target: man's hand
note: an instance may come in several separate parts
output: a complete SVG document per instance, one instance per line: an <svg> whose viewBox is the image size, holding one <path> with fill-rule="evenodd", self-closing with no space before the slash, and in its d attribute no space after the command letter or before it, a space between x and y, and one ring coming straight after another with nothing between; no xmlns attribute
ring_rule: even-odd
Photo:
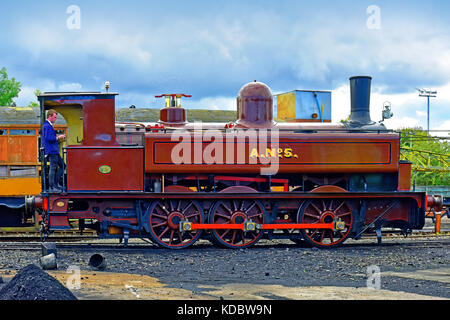
<svg viewBox="0 0 450 320"><path fill-rule="evenodd" d="M58 135L57 138L58 141L64 140L66 138L64 134L60 135Z"/></svg>

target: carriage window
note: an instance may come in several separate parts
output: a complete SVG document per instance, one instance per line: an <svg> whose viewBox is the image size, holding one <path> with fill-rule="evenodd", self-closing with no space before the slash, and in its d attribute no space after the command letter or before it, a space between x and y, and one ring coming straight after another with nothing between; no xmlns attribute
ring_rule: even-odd
<svg viewBox="0 0 450 320"><path fill-rule="evenodd" d="M7 135L7 130L5 129L0 129L0 136L3 135Z"/></svg>
<svg viewBox="0 0 450 320"><path fill-rule="evenodd" d="M14 130L10 130L10 135L35 135L35 130L20 129L16 129Z"/></svg>

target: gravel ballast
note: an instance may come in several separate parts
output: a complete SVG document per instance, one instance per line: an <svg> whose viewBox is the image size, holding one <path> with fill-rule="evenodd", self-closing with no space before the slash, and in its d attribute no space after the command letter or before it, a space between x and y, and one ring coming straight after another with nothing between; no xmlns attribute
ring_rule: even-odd
<svg viewBox="0 0 450 320"><path fill-rule="evenodd" d="M386 290L399 291L443 298L450 298L449 284L450 280L450 236L417 239L407 238L383 239L382 246L376 245L376 239L371 239L346 242L342 247L326 250L298 246L289 241L262 241L252 248L241 250L218 249L206 241L202 241L190 248L183 250L175 250L161 249L155 245L131 242L127 249L118 244L105 247L93 245L82 250L58 244L58 269L63 271L70 266L76 265L82 270L93 270L88 261L93 254L101 254L107 262L106 272L131 273L154 277L169 287L186 289L195 292L207 292L206 286L222 286L230 284L243 284L279 285L287 287L330 286L365 288L372 271L375 267L381 273L380 288ZM40 256L40 251L17 250L13 252L0 249L0 270L17 270L38 260ZM435 271L440 272L442 281L430 278L419 277L422 271ZM417 274L417 278L400 276L402 274Z"/></svg>

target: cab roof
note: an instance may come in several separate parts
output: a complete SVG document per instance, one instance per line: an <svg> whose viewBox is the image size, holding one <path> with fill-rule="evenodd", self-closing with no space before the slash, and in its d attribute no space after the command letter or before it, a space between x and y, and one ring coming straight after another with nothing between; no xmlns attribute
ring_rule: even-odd
<svg viewBox="0 0 450 320"><path fill-rule="evenodd" d="M43 92L45 93L40 93L38 97L43 97L62 96L74 96L93 95L105 96L110 95L118 95L118 93L112 93L106 92L108 93L102 92Z"/></svg>
<svg viewBox="0 0 450 320"><path fill-rule="evenodd" d="M52 100L63 100L67 101L74 100L81 100L104 99L114 99L118 93L86 92L45 92L38 95L38 99L47 101Z"/></svg>
<svg viewBox="0 0 450 320"><path fill-rule="evenodd" d="M83 100L95 100L100 99L105 100L115 100L115 96L119 93L91 92L45 92L38 95L38 99L41 103L41 108L44 109L52 108L58 106L70 105L75 104L79 104Z"/></svg>

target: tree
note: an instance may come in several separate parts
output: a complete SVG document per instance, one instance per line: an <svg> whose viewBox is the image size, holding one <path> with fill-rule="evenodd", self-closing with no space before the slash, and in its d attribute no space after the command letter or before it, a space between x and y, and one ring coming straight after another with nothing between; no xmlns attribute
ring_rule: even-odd
<svg viewBox="0 0 450 320"><path fill-rule="evenodd" d="M412 174L412 182L419 186L450 186L450 176L449 172L450 168L448 165L450 160L450 143L448 138L440 138L431 136L420 128L406 128L401 130L401 159L411 161L413 169Z"/></svg>
<svg viewBox="0 0 450 320"><path fill-rule="evenodd" d="M18 83L15 78L8 79L8 75L4 66L0 71L0 106L9 106L13 104L13 99L17 97L21 89L21 85L19 81Z"/></svg>
<svg viewBox="0 0 450 320"><path fill-rule="evenodd" d="M38 108L40 107L39 103L32 101L31 101L28 106L34 108ZM34 93L36 97L37 98L41 93L42 92L38 89L37 88L34 92Z"/></svg>

